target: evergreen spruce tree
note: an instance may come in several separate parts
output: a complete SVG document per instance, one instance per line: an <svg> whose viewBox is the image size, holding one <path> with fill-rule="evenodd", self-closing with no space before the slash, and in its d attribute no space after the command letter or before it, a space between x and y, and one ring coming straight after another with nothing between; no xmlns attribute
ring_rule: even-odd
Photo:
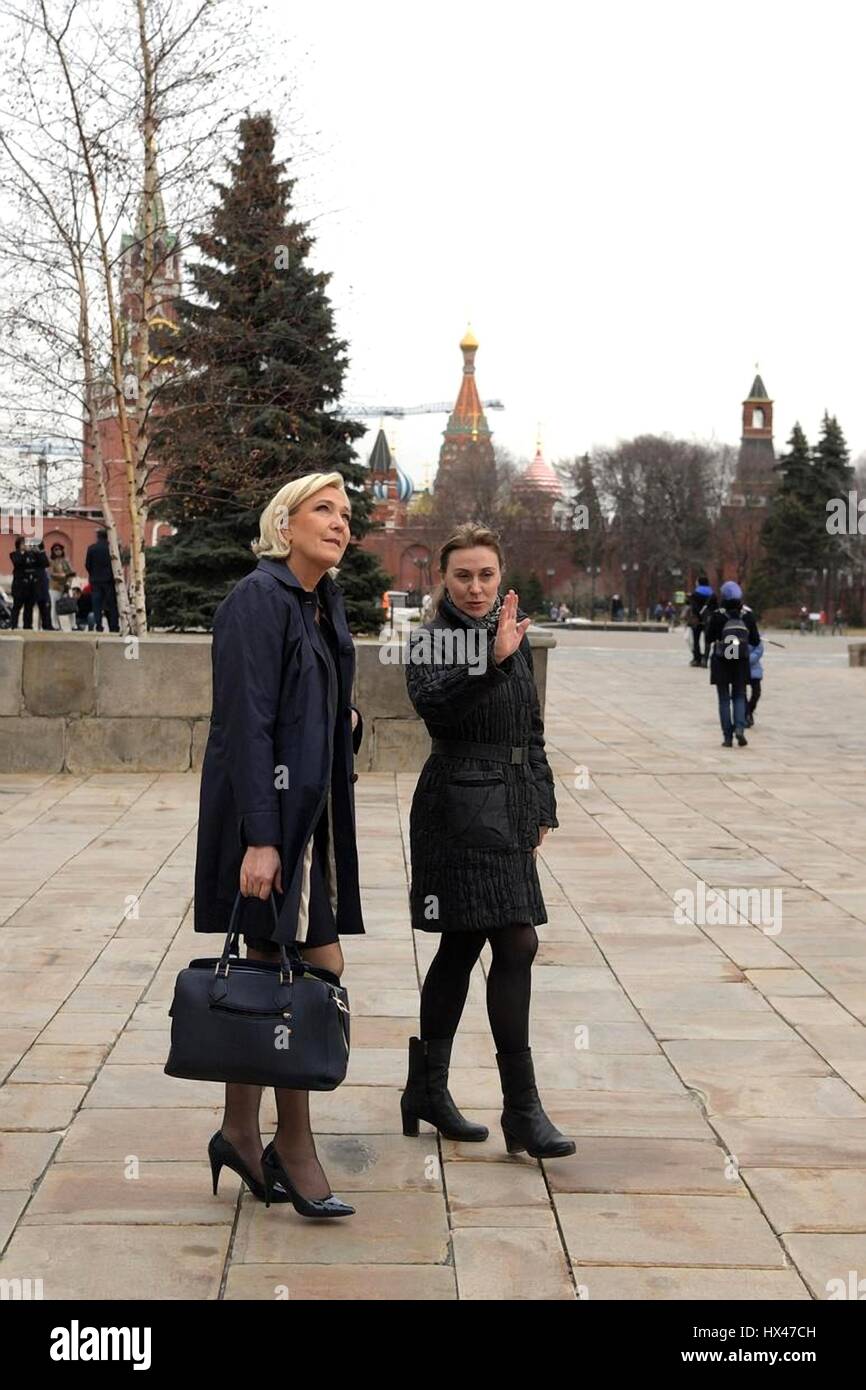
<svg viewBox="0 0 866 1390"><path fill-rule="evenodd" d="M528 614L536 614L544 610L545 600L543 586L537 573L533 568L529 575L524 590L520 595L521 606Z"/></svg>
<svg viewBox="0 0 866 1390"><path fill-rule="evenodd" d="M571 463L567 470L576 485L572 509L573 540L572 557L576 564L583 566L596 566L603 562L605 547L605 519L601 507L591 459L589 453Z"/></svg>
<svg viewBox="0 0 866 1390"><path fill-rule="evenodd" d="M761 533L765 556L750 586L750 593L759 594L765 603L817 601L826 608L835 602L836 577L846 558L848 537L832 535L827 528L827 503L831 498L846 497L854 475L845 438L837 419L825 411L818 445L812 450L799 424L795 424L786 452L776 466L782 474L781 484L771 502L770 511Z"/></svg>
<svg viewBox="0 0 866 1390"><path fill-rule="evenodd" d="M807 574L816 564L816 556L822 545L823 520L817 502L812 451L800 424L796 422L791 433L786 453L779 458L775 468L781 473L780 485L771 499L768 516L761 531L763 557L750 582L749 592L758 607L776 603L801 603L804 596L801 591Z"/></svg>
<svg viewBox="0 0 866 1390"><path fill-rule="evenodd" d="M528 611L524 597L528 581L520 569L511 570L507 565L500 584L500 593L504 596L511 587L517 592L519 605L524 611Z"/></svg>
<svg viewBox="0 0 866 1390"><path fill-rule="evenodd" d="M850 464L850 455L844 435L836 417L830 416L825 410L820 438L814 452L814 469L816 494L824 505L829 498L845 496L853 484L854 470Z"/></svg>
<svg viewBox="0 0 866 1390"><path fill-rule="evenodd" d="M838 601L838 574L850 561L852 539L846 534L838 535L829 531L827 504L832 499L847 499L848 490L854 485L855 473L849 462L850 454L843 432L835 415L831 417L825 409L820 437L814 452L814 463L816 506L821 518L821 546L816 558L816 566L821 568L823 580L821 603L825 610L835 609Z"/></svg>
<svg viewBox="0 0 866 1390"><path fill-rule="evenodd" d="M814 476L812 462L812 452L805 434L798 420L793 427L787 451L777 462L776 468L782 475L780 492L799 496L805 500L811 493L814 483Z"/></svg>
<svg viewBox="0 0 866 1390"><path fill-rule="evenodd" d="M587 608L591 621L595 616L593 599L597 597L597 583L606 559L608 544L607 522L601 506L595 472L590 454L586 453L581 457L573 459L563 471L572 484L573 498L571 506L572 560L579 569L586 571L588 590L586 597Z"/></svg>
<svg viewBox="0 0 866 1390"><path fill-rule="evenodd" d="M218 198L206 229L193 239L203 258L191 268L194 297L177 300L178 330L168 341L180 371L162 394L152 449L166 467L166 489L152 512L173 522L178 533L147 551L149 608L154 626L210 627L215 607L236 582L257 563L249 544L258 534L258 515L272 495L292 477L315 471L340 472L352 504L352 539L339 570L352 630L376 632L383 618L380 598L391 582L374 557L356 544L371 528L371 504L352 442L365 432L362 424L345 419L336 408L343 392L347 344L335 336L333 312L327 292L330 275L313 269L307 261L314 243L306 224L292 217L293 178L284 177L287 163L274 160L275 129L268 113L243 118L230 183L214 183Z"/></svg>

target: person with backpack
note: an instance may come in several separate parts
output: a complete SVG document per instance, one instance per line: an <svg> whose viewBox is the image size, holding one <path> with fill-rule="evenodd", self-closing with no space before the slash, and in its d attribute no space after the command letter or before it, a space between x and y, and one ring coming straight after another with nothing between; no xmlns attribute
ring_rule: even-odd
<svg viewBox="0 0 866 1390"><path fill-rule="evenodd" d="M690 665L694 667L707 666L709 651L709 639L707 633L708 624L713 613L717 607L716 595L706 575L701 574L698 579L698 583L690 596L686 619L692 630L693 656ZM701 647L701 637L704 633L704 651L702 656Z"/></svg>
<svg viewBox="0 0 866 1390"><path fill-rule="evenodd" d="M746 689L750 673L750 647L757 648L761 641L753 611L743 606L742 590L735 581L727 581L720 589L721 605L711 614L707 628L707 645L710 656L710 681L717 689L724 747L732 747L735 736L739 746L746 746L745 728L747 720Z"/></svg>

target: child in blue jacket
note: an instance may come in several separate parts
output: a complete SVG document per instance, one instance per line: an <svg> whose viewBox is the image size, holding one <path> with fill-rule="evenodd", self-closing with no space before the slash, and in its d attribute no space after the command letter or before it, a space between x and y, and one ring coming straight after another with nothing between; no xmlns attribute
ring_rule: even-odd
<svg viewBox="0 0 866 1390"><path fill-rule="evenodd" d="M762 659L764 652L764 645L762 640L755 646L750 644L749 649L750 668L749 683L749 697L746 710L746 726L751 728L754 724L754 711L760 699L761 694L763 674Z"/></svg>

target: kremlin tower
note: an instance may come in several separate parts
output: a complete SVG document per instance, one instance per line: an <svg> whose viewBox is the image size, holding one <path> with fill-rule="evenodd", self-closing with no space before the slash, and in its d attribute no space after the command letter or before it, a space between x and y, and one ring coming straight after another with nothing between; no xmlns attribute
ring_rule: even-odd
<svg viewBox="0 0 866 1390"><path fill-rule="evenodd" d="M731 487L730 504L734 506L765 507L778 482L773 435L773 401L769 398L760 374L756 374L749 395L742 404L742 432L736 474Z"/></svg>
<svg viewBox="0 0 866 1390"><path fill-rule="evenodd" d="M368 461L370 473L368 486L374 500L373 516L380 525L365 536L362 545L376 555L383 569L391 575L393 588L409 592L412 603L438 581L436 553L448 534L459 521L480 519L487 511L495 516L497 493L501 490L491 432L478 391L475 368L478 340L469 327L458 345L463 358L462 379L444 431L432 496L413 495L412 482L395 461L394 450L380 427ZM513 484L513 496L520 504L508 533L503 535L510 571L528 578L534 571L546 595L563 592L575 573L569 532L562 527L559 515L565 504L559 479L553 467L544 459L539 441L534 458Z"/></svg>
<svg viewBox="0 0 866 1390"><path fill-rule="evenodd" d="M527 512L539 523L555 524L558 509L556 504L562 501L562 488L559 478L551 464L543 458L540 437L536 443L536 452L533 460L516 481L513 487L513 494Z"/></svg>
<svg viewBox="0 0 866 1390"><path fill-rule="evenodd" d="M768 503L778 484L777 463L773 439L773 405L760 375L757 371L749 394L742 404L742 430L736 470L723 511L726 524L726 544L725 567L729 575L743 581L748 579L762 553L761 534L767 514Z"/></svg>
<svg viewBox="0 0 866 1390"><path fill-rule="evenodd" d="M463 375L457 398L444 432L434 489L468 468L476 477L479 469L493 476L495 469L492 435L482 407L475 380L475 358L479 341L468 327L459 345L463 356Z"/></svg>
<svg viewBox="0 0 866 1390"><path fill-rule="evenodd" d="M375 500L373 511L374 522L382 524L388 529L406 524L407 505L414 490L411 478L400 468L395 459L393 445L389 445L384 429L380 427L368 461L371 478L370 489Z"/></svg>

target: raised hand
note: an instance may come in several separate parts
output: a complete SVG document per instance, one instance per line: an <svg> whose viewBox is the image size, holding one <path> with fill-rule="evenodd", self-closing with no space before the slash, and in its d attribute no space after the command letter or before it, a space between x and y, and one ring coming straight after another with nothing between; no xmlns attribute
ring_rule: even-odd
<svg viewBox="0 0 866 1390"><path fill-rule="evenodd" d="M518 595L513 589L509 589L502 602L494 645L494 660L500 664L517 650L532 620L528 617L517 623Z"/></svg>

